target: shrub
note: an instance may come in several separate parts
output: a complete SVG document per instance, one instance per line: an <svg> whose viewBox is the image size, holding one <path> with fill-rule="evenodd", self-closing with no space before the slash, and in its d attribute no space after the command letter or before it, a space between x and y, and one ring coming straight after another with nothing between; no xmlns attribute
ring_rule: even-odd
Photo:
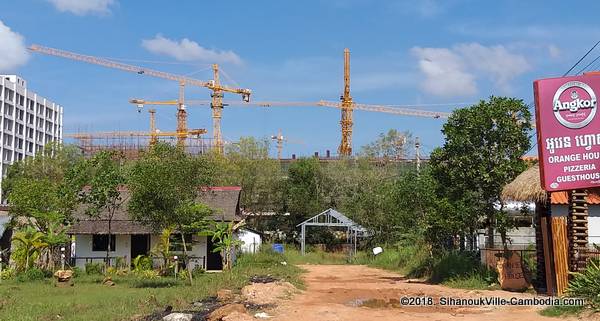
<svg viewBox="0 0 600 321"><path fill-rule="evenodd" d="M46 273L42 270L37 268L32 268L20 273L16 276L16 280L19 282L24 282L42 280L46 277Z"/></svg>
<svg viewBox="0 0 600 321"><path fill-rule="evenodd" d="M140 279L144 279L149 280L158 279L160 278L159 273L159 272L152 270L139 270L134 272L136 276Z"/></svg>
<svg viewBox="0 0 600 321"><path fill-rule="evenodd" d="M130 284L134 288L163 288L179 286L183 285L182 281L171 278L164 278L148 279L144 279L140 278L135 280Z"/></svg>
<svg viewBox="0 0 600 321"><path fill-rule="evenodd" d="M83 274L82 273L81 268L80 268L76 266L74 267L71 268L71 269L73 272L73 276L74 278L79 277Z"/></svg>
<svg viewBox="0 0 600 321"><path fill-rule="evenodd" d="M454 288L469 289L489 289L492 284L494 283L497 278L497 273L493 270L487 269L483 269L479 272L477 271L469 274L465 276L459 276L453 277L448 280L443 282L444 285L450 287Z"/></svg>
<svg viewBox="0 0 600 321"><path fill-rule="evenodd" d="M85 270L86 274L91 275L99 275L103 274L103 269L104 265L101 263L96 263L90 262L85 264Z"/></svg>
<svg viewBox="0 0 600 321"><path fill-rule="evenodd" d="M472 273L477 272L481 269L481 265L475 254L470 252L448 251L450 252L445 252L434 258L432 263L430 281L433 283L439 283L458 277L467 277Z"/></svg>
<svg viewBox="0 0 600 321"><path fill-rule="evenodd" d="M0 274L0 280L8 280L14 278L16 274L16 272L14 269L10 268L4 268Z"/></svg>
<svg viewBox="0 0 600 321"><path fill-rule="evenodd" d="M113 267L108 267L106 270L106 274L111 275L115 275L122 276L127 274L128 272L128 270L123 268Z"/></svg>
<svg viewBox="0 0 600 321"><path fill-rule="evenodd" d="M187 280L189 276L188 273L189 272L185 269L182 269L178 271L178 273L177 278L181 280Z"/></svg>
<svg viewBox="0 0 600 321"><path fill-rule="evenodd" d="M115 267L118 269L127 269L128 267L128 265L126 259L123 257L117 257L115 263Z"/></svg>
<svg viewBox="0 0 600 321"><path fill-rule="evenodd" d="M427 246L419 242L414 242L410 243L406 241L397 244L396 246L385 246L383 253L373 256L370 251L365 254L359 254L355 259L354 263L361 264L367 264L376 267L391 270L397 270L406 275L412 277L422 277L426 275L430 272L432 263Z"/></svg>
<svg viewBox="0 0 600 321"><path fill-rule="evenodd" d="M586 268L583 272L572 272L573 278L570 282L566 292L570 296L585 298L588 303L595 309L600 309L600 261L592 259L589 262Z"/></svg>
<svg viewBox="0 0 600 321"><path fill-rule="evenodd" d="M253 266L258 265L265 265L267 266L278 265L282 262L287 260L285 255L274 251L270 248L263 246L259 252L252 254L242 254L238 257L236 262L236 266L243 267Z"/></svg>
<svg viewBox="0 0 600 321"><path fill-rule="evenodd" d="M198 266L192 270L192 274L194 278L202 276L205 272L206 271L202 268Z"/></svg>
<svg viewBox="0 0 600 321"><path fill-rule="evenodd" d="M138 255L133 261L134 271L151 270L152 270L152 267L153 263L151 258L147 256L142 255Z"/></svg>

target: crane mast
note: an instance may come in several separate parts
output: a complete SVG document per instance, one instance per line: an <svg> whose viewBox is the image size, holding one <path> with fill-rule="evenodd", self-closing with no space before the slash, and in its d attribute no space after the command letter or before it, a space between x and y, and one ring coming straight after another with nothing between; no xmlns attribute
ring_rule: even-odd
<svg viewBox="0 0 600 321"><path fill-rule="evenodd" d="M185 143L185 139L187 138L187 134L188 130L187 125L187 112L184 103L185 83L181 81L179 83L179 96L177 104L177 125L176 129L177 135L177 144L179 147L183 147Z"/></svg>
<svg viewBox="0 0 600 321"><path fill-rule="evenodd" d="M212 65L213 72L213 76L214 84L217 89L214 89L211 95L212 100L211 103L212 114L213 124L213 134L214 146L217 153L222 154L223 152L223 144L221 130L221 124L223 105L223 94L221 90L219 90L220 86L219 69L217 63Z"/></svg>
<svg viewBox="0 0 600 321"><path fill-rule="evenodd" d="M151 137L150 142L150 146L152 146L156 144L158 142L158 138L156 128L156 123L155 118L156 110L154 109L149 109L150 119L150 133Z"/></svg>
<svg viewBox="0 0 600 321"><path fill-rule="evenodd" d="M273 135L272 134L271 139L276 141L277 145L277 159L280 160L281 160L282 156L283 145L284 137L283 137L281 129L279 129L277 135Z"/></svg>
<svg viewBox="0 0 600 321"><path fill-rule="evenodd" d="M344 88L343 95L340 97L341 101L341 122L340 120L341 128L341 142L337 152L341 157L346 156L350 156L352 153L352 146L353 106L353 102L350 93L350 52L347 47L344 51Z"/></svg>

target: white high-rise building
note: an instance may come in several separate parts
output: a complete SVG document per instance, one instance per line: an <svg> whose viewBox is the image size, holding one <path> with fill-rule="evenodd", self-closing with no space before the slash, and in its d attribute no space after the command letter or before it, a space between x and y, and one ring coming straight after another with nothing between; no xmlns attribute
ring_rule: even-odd
<svg viewBox="0 0 600 321"><path fill-rule="evenodd" d="M27 88L27 84L25 80L16 75L0 75L0 138L2 143L0 147L0 173L2 173L0 180L0 192L1 190L1 180L6 174L9 166L14 162L34 155L50 142L62 142L62 135L63 107L45 98L38 95L33 91Z"/></svg>

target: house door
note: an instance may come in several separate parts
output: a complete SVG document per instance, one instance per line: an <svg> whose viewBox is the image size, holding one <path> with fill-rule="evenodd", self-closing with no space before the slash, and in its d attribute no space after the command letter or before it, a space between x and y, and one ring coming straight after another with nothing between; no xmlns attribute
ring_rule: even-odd
<svg viewBox="0 0 600 321"><path fill-rule="evenodd" d="M138 235L131 235L131 260L135 259L138 255L147 255L149 254L150 246L150 235L146 234L142 234Z"/></svg>
<svg viewBox="0 0 600 321"><path fill-rule="evenodd" d="M220 253L221 252L213 252L215 246L212 241L211 237L207 237L207 263L206 270L222 270L223 268L222 261L222 257Z"/></svg>

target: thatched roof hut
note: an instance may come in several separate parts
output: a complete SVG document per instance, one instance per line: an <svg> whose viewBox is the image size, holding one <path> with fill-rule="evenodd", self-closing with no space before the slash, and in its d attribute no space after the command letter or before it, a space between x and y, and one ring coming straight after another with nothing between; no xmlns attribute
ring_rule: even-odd
<svg viewBox="0 0 600 321"><path fill-rule="evenodd" d="M519 175L510 183L503 188L501 196L504 201L530 202L541 203L545 203L547 199L547 192L541 188L540 175L539 167L537 164L530 167Z"/></svg>

